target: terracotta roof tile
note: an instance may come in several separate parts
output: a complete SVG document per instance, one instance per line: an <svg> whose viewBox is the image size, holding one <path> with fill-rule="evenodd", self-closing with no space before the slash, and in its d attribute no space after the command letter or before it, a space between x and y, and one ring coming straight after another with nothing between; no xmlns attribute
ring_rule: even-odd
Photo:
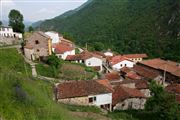
<svg viewBox="0 0 180 120"><path fill-rule="evenodd" d="M122 81L117 83L110 83L114 86L117 86L127 84L134 84L136 89L140 89L138 90L143 89L148 89L149 87L148 82L145 80L138 80L130 79L126 79Z"/></svg>
<svg viewBox="0 0 180 120"><path fill-rule="evenodd" d="M132 58L147 58L148 57L147 54L126 54L122 56L125 56L123 57Z"/></svg>
<svg viewBox="0 0 180 120"><path fill-rule="evenodd" d="M111 56L108 60L110 64L110 65L114 65L125 60L132 61L130 60L126 57L124 57L120 55L117 56L112 57Z"/></svg>
<svg viewBox="0 0 180 120"><path fill-rule="evenodd" d="M159 76L160 74L157 72L149 69L142 66L136 65L135 64L133 68L132 68L135 72L141 76L149 79L153 79Z"/></svg>
<svg viewBox="0 0 180 120"><path fill-rule="evenodd" d="M120 76L118 72L113 72L105 74L105 78L111 81L114 80L119 80L120 78Z"/></svg>
<svg viewBox="0 0 180 120"><path fill-rule="evenodd" d="M132 71L130 73L129 71L126 75L126 77L129 77L127 78L138 80L143 78L137 74L135 73L137 72Z"/></svg>
<svg viewBox="0 0 180 120"><path fill-rule="evenodd" d="M74 55L71 55L67 56L66 60L72 61L79 60L84 60L94 57L101 59L103 58L99 56L87 51L83 51L82 53Z"/></svg>
<svg viewBox="0 0 180 120"><path fill-rule="evenodd" d="M105 87L106 86L100 84L95 80L91 80L89 81L73 81L62 83L60 83L57 87L57 93L58 93L57 95L58 99L62 99L69 98L79 97L91 95L96 95L100 94L111 93L111 91Z"/></svg>
<svg viewBox="0 0 180 120"><path fill-rule="evenodd" d="M166 61L158 58L156 59L148 60L140 62L140 64L141 64L151 67L155 69L166 71L176 76L180 77L180 68L178 64L178 63L171 61Z"/></svg>
<svg viewBox="0 0 180 120"><path fill-rule="evenodd" d="M57 44L53 45L53 48L55 48L55 53L58 54L63 54L65 52L74 50L74 48L70 46L59 43L60 44Z"/></svg>
<svg viewBox="0 0 180 120"><path fill-rule="evenodd" d="M109 89L109 90L113 91L113 88L110 83L107 79L103 79L101 80L97 80L97 82L103 85Z"/></svg>
<svg viewBox="0 0 180 120"><path fill-rule="evenodd" d="M145 98L144 94L139 91L140 90L135 89L122 86L117 86L114 90L113 94L113 98L112 102L114 102L111 104L115 105L120 102L126 99L131 98Z"/></svg>
<svg viewBox="0 0 180 120"><path fill-rule="evenodd" d="M180 94L180 84L170 84L172 85L168 85L166 88L167 91L172 92L178 94Z"/></svg>

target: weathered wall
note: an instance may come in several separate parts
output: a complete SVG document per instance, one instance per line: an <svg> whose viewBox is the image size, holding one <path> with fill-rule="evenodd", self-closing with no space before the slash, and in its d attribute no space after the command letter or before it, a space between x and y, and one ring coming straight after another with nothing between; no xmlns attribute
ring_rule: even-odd
<svg viewBox="0 0 180 120"><path fill-rule="evenodd" d="M49 41L49 39L42 36L37 33L35 33L29 37L26 41L26 45L27 44L31 46L33 46L35 56L46 56L50 55L51 51L50 39ZM40 43L36 44L36 42L37 41Z"/></svg>
<svg viewBox="0 0 180 120"><path fill-rule="evenodd" d="M75 97L77 98L72 98L62 99L58 99L58 102L65 103L65 104L69 104L82 105L89 105L88 101L88 97Z"/></svg>
<svg viewBox="0 0 180 120"><path fill-rule="evenodd" d="M135 109L144 109L144 104L145 106L146 99L142 98L131 98L127 99L117 104L112 108L115 110L120 110Z"/></svg>
<svg viewBox="0 0 180 120"><path fill-rule="evenodd" d="M25 57L29 59L30 60L35 60L35 56L33 55L34 51L35 50L31 49L24 48L24 51Z"/></svg>

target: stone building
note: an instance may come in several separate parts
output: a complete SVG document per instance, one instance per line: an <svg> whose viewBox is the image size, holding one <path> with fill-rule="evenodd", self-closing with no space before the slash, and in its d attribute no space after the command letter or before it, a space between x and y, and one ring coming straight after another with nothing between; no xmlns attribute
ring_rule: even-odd
<svg viewBox="0 0 180 120"><path fill-rule="evenodd" d="M146 103L146 98L143 93L142 93L138 90L134 88L131 88L123 86L120 85L120 86L115 87L114 90L113 94L113 98L112 102L113 100L112 106L113 104L113 110L120 110L135 109L144 109L145 101Z"/></svg>
<svg viewBox="0 0 180 120"><path fill-rule="evenodd" d="M55 93L56 99L59 102L69 104L82 105L89 106L93 105L104 109L109 110L111 111L112 101L112 91L101 84L95 80L90 80L92 81L73 81L61 83L56 85Z"/></svg>
<svg viewBox="0 0 180 120"><path fill-rule="evenodd" d="M52 51L51 38L42 32L38 31L39 32L34 32L32 35L25 39L26 41L26 45L24 47L24 53L27 58L31 60L33 60L46 57L52 54Z"/></svg>

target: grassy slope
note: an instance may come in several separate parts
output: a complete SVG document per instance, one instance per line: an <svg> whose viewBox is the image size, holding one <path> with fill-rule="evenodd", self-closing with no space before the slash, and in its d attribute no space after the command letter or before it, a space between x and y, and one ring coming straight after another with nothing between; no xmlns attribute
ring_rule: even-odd
<svg viewBox="0 0 180 120"><path fill-rule="evenodd" d="M41 63L36 65L37 70L38 74L42 75L43 76L49 77L53 77L66 80L89 80L93 78L97 73L93 70L83 65L74 63L64 62L63 62L61 66L59 71L56 70L51 67L47 66L49 65L43 64Z"/></svg>
<svg viewBox="0 0 180 120"><path fill-rule="evenodd" d="M75 119L79 120L83 119L84 120L89 118L72 117L71 115L70 115L68 110L62 105L56 103L51 99L53 98L52 91L52 85L49 83L43 81L32 79L30 76L31 74L29 65L25 64L21 56L17 53L15 49L7 49L5 50L1 49L0 52L0 106L0 119L11 120L9 119L18 120L70 120Z"/></svg>
<svg viewBox="0 0 180 120"><path fill-rule="evenodd" d="M55 30L61 32L67 32L73 35L77 43L84 46L86 42L89 43L89 46L93 46L96 42L100 42L104 44L106 48L111 48L116 51L120 53L140 53L144 52L148 53L152 57L162 57L176 60L180 60L179 53L178 53L180 41L177 35L180 30L179 28L180 24L180 4L179 0L113 0L111 1L107 0L94 0L91 4L87 5L87 6L76 13L63 19L54 19L46 21L41 24L41 29L48 30ZM172 21L169 23L167 22Z"/></svg>

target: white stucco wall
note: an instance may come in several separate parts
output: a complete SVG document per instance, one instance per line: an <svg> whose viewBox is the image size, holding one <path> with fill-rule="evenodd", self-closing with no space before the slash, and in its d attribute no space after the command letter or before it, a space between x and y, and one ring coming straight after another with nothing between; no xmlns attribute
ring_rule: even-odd
<svg viewBox="0 0 180 120"><path fill-rule="evenodd" d="M107 56L113 56L113 53L111 52L105 52L104 55Z"/></svg>
<svg viewBox="0 0 180 120"><path fill-rule="evenodd" d="M59 43L60 41L59 34L55 32L45 32L45 34L49 36L52 40L52 43Z"/></svg>
<svg viewBox="0 0 180 120"><path fill-rule="evenodd" d="M101 71L102 70L102 66L103 60L99 58L93 57L85 60L85 65L91 67L95 67L100 66Z"/></svg>
<svg viewBox="0 0 180 120"><path fill-rule="evenodd" d="M4 28L0 28L0 35L4 37L14 37L13 29L8 27L6 28L5 26Z"/></svg>
<svg viewBox="0 0 180 120"><path fill-rule="evenodd" d="M22 33L20 33L14 32L14 36L18 38L22 39Z"/></svg>
<svg viewBox="0 0 180 120"><path fill-rule="evenodd" d="M130 61L126 60L123 61L118 63L112 66L112 69L115 70L119 71L120 69L126 66L127 67L131 67L129 68L133 67L134 63Z"/></svg>
<svg viewBox="0 0 180 120"><path fill-rule="evenodd" d="M112 93L108 93L106 94L102 94L96 95L88 96L89 98L92 97L96 97L96 101L93 102L94 105L98 106L108 104L112 104Z"/></svg>
<svg viewBox="0 0 180 120"><path fill-rule="evenodd" d="M24 51L25 57L29 59L30 60L35 60L34 51L35 50L31 49L24 48Z"/></svg>
<svg viewBox="0 0 180 120"><path fill-rule="evenodd" d="M58 57L64 60L65 60L68 55L75 55L75 49L71 51L67 51L62 54L57 54Z"/></svg>

